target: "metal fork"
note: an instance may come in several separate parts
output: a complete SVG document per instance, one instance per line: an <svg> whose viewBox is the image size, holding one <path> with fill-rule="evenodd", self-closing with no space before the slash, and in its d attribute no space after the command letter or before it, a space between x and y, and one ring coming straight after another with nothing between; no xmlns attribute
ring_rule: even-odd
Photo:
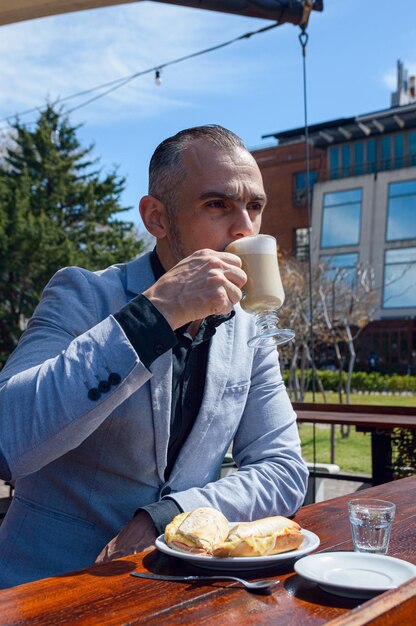
<svg viewBox="0 0 416 626"><path fill-rule="evenodd" d="M131 576L142 578L159 580L187 582L210 581L232 580L240 583L248 591L260 593L270 593L272 589L280 583L280 580L271 580L249 581L234 576L222 575L171 575L155 574L139 572L132 572Z"/></svg>

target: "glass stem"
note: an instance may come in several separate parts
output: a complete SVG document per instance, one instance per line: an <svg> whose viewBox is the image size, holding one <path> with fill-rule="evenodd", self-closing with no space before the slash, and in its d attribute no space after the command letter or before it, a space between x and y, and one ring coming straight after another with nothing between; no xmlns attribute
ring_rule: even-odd
<svg viewBox="0 0 416 626"><path fill-rule="evenodd" d="M255 322L260 331L263 332L271 329L275 329L278 325L279 319L276 310L267 310L255 313Z"/></svg>

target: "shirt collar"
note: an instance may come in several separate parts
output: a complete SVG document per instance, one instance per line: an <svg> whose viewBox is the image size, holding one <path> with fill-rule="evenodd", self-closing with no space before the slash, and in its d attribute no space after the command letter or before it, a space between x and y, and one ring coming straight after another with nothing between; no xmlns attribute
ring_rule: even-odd
<svg viewBox="0 0 416 626"><path fill-rule="evenodd" d="M158 280L165 272L165 270L162 265L156 251L155 247L150 254L150 261L153 272L155 276L155 279Z"/></svg>

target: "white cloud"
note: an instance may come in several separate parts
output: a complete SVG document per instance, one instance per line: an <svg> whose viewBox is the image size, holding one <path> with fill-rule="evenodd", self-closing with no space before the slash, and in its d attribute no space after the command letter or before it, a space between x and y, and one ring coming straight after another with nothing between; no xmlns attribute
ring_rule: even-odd
<svg viewBox="0 0 416 626"><path fill-rule="evenodd" d="M251 20L241 17L151 3L127 5L63 15L1 27L0 50L0 116L12 115L27 108L44 105L46 97L52 101L172 60L217 44L264 25L264 20ZM250 58L249 44L237 44L240 54L219 55L215 52L168 68L163 73L163 84L159 88L155 85L153 73L136 79L127 85L82 110L82 120L106 121L113 117L124 118L153 116L172 107L190 107L189 96L203 97L207 93L229 93L238 88L241 81L241 62L245 51L244 70L248 78L255 70L256 58ZM76 106L96 93L66 102L68 110ZM227 63L220 63L226 57Z"/></svg>

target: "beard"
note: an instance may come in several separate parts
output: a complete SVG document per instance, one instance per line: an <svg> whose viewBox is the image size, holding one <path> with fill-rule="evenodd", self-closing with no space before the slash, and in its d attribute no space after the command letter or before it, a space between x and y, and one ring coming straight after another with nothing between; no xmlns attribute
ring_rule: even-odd
<svg viewBox="0 0 416 626"><path fill-rule="evenodd" d="M169 236L171 247L172 252L177 263L178 262L185 258L186 255L184 251L184 248L175 218L175 212L171 210L168 211L169 225Z"/></svg>

